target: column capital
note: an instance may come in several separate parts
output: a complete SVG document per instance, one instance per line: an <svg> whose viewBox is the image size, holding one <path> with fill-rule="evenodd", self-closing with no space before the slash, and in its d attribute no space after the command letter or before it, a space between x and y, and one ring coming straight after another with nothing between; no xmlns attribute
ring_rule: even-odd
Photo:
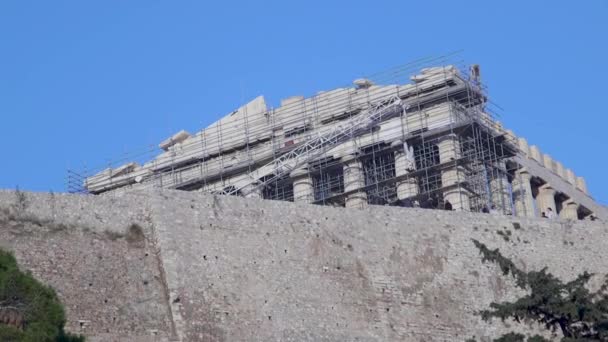
<svg viewBox="0 0 608 342"><path fill-rule="evenodd" d="M397 139L397 140L392 141L390 145L390 146L394 148L398 147L403 146L403 141L401 139Z"/></svg>
<svg viewBox="0 0 608 342"><path fill-rule="evenodd" d="M341 162L345 163L349 163L357 160L358 158L358 154L356 153L352 153L345 155L341 157Z"/></svg>
<svg viewBox="0 0 608 342"><path fill-rule="evenodd" d="M546 183L538 187L539 191L551 191L555 192L555 189L548 183Z"/></svg>
<svg viewBox="0 0 608 342"><path fill-rule="evenodd" d="M290 178L298 178L304 176L308 176L309 173L308 170L307 166L303 166L305 167L301 167L293 171L289 174Z"/></svg>
<svg viewBox="0 0 608 342"><path fill-rule="evenodd" d="M439 137L437 140L439 143L444 141L457 139L458 137L455 133L451 133Z"/></svg>
<svg viewBox="0 0 608 342"><path fill-rule="evenodd" d="M569 199L564 200L562 203L562 208L559 214L559 215L562 219L577 220L578 218L578 214L579 204L574 201L574 200L569 198Z"/></svg>

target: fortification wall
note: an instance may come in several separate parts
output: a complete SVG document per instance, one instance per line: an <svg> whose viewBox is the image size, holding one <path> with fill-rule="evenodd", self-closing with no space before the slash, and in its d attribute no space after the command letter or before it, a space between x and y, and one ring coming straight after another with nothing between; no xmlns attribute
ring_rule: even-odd
<svg viewBox="0 0 608 342"><path fill-rule="evenodd" d="M170 335L171 321L158 260L154 244L149 212L144 200L139 200L136 194L127 198L111 197L79 196L62 194L22 193L11 191L0 191L0 246L13 251L22 269L30 270L36 278L53 287L65 306L68 320L66 326L68 330L89 336L91 341L166 341ZM141 230L130 228L136 224Z"/></svg>
<svg viewBox="0 0 608 342"><path fill-rule="evenodd" d="M565 222L415 209L376 207L358 210L208 195L202 193L165 191L161 193L138 192L97 196L25 194L28 201L26 215L55 222L17 227L14 220L0 220L0 244L14 250L20 263L41 279L55 287L67 306L70 330L79 331L79 319L91 320L83 331L97 340L131 340L153 336L158 340L210 341L462 341L473 336L484 338L494 337L506 327L500 322L484 323L474 313L492 302L512 298L518 294L510 280L503 277L494 265L483 264L471 238L500 250L525 269L539 269L547 265L550 271L564 279L571 279L583 270L598 273L595 286L608 271L606 260L608 227L598 222ZM18 196L13 192L0 192L0 208L14 207ZM141 227L146 239L129 238L129 227L134 223ZM56 223L67 223L68 229L53 228Z"/></svg>

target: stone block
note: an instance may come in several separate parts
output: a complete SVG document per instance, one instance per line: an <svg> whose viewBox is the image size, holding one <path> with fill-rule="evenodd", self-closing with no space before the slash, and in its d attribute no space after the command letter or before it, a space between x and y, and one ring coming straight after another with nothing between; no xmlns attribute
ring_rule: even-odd
<svg viewBox="0 0 608 342"><path fill-rule="evenodd" d="M586 182L584 178L579 176L579 177L576 178L576 188L583 192L583 193L588 194L587 189Z"/></svg>
<svg viewBox="0 0 608 342"><path fill-rule="evenodd" d="M531 145L529 149L530 153L530 158L536 161L542 165L543 165L543 162L539 148L535 145Z"/></svg>

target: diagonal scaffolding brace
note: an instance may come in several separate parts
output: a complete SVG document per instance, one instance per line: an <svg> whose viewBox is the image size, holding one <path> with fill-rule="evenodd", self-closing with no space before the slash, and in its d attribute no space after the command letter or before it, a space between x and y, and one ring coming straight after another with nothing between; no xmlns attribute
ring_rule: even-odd
<svg viewBox="0 0 608 342"><path fill-rule="evenodd" d="M367 132L383 120L383 118L399 115L405 110L401 99L397 96L393 96L388 99L374 104L370 104L369 110L358 115L353 118L345 125L339 125L329 132L325 134L321 134L315 138L310 139L301 145L275 159L257 170L248 174L250 180L246 183L238 187L234 187L222 194L233 195L239 193L245 196L254 191L263 188L268 185L287 175L297 168L301 167L310 162L332 148L344 142L352 139ZM261 179L264 175L260 174L259 170L267 170L272 169L272 176Z"/></svg>

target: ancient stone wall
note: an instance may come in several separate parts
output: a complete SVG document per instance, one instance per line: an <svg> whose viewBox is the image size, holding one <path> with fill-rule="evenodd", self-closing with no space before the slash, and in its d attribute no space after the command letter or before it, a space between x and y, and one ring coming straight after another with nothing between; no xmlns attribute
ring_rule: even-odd
<svg viewBox="0 0 608 342"><path fill-rule="evenodd" d="M18 193L0 191L0 244L14 251L21 265L55 288L67 307L70 331L82 331L98 340L146 340L230 341L462 341L473 336L488 340L506 329L501 322L483 323L475 313L494 301L509 299L518 294L511 280L503 277L494 265L483 264L471 239L476 239L514 259L517 264L527 269L539 269L547 265L550 271L564 279L570 279L584 270L597 273L595 286L607 272L608 227L597 222L552 221L477 214L373 206L362 210L338 208L218 196L192 192L133 193L96 196L25 194L27 205L19 220L13 212L20 209ZM141 228L141 234L132 232L133 224Z"/></svg>
<svg viewBox="0 0 608 342"><path fill-rule="evenodd" d="M68 330L89 336L91 341L166 341L171 333L169 312L148 212L146 205L140 205L136 195L128 198L80 196L60 194L39 194L2 191L0 195L0 246L13 251L21 267L32 272L34 276L55 289L66 308Z"/></svg>

